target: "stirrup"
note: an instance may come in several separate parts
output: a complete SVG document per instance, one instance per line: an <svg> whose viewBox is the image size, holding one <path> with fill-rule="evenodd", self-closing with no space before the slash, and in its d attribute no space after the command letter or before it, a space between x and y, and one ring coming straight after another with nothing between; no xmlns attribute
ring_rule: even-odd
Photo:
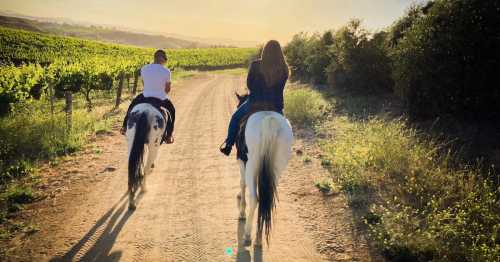
<svg viewBox="0 0 500 262"><path fill-rule="evenodd" d="M232 146L228 146L226 142L223 142L220 146L219 151L220 149L220 152L227 156L229 156L231 152L232 148ZM224 147L222 146L225 145Z"/></svg>

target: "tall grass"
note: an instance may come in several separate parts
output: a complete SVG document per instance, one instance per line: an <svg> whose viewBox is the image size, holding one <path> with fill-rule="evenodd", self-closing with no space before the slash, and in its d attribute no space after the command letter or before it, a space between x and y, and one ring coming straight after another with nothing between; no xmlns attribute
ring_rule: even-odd
<svg viewBox="0 0 500 262"><path fill-rule="evenodd" d="M310 88L291 87L286 89L284 96L284 113L289 120L295 125L298 126L313 125L324 119L329 110L329 104L318 91L316 91Z"/></svg>
<svg viewBox="0 0 500 262"><path fill-rule="evenodd" d="M0 142L2 146L0 152L0 186L4 185L10 180L24 176L33 171L31 166L39 160L49 159L77 151L86 143L90 135L101 129L108 129L115 119L104 117L105 113L110 111L112 107L112 97L108 94L99 94L100 98L96 100L94 112L86 112L84 98L76 95L72 117L72 129L68 130L65 113L63 109L62 100L56 103L54 113L50 112L48 102L43 100L26 102L22 104L17 104L15 110L7 117L0 118Z"/></svg>
<svg viewBox="0 0 500 262"><path fill-rule="evenodd" d="M372 117L367 120L343 116L338 116L321 128L333 134L333 139L321 142L327 159L332 163L330 168L334 177L347 194L351 206L369 210L364 217L372 236L390 258L401 261L497 261L500 257L500 191L493 182L483 175L479 165L470 165L460 164L460 158L434 139L422 136L414 129L407 126L403 120Z"/></svg>

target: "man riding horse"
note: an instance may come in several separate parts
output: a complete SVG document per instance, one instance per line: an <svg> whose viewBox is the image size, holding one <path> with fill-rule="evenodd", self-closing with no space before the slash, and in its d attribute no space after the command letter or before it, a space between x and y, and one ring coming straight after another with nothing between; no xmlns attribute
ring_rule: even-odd
<svg viewBox="0 0 500 262"><path fill-rule="evenodd" d="M141 73L144 88L143 93L139 94L136 98L134 98L129 107L123 122L123 126L120 132L125 135L126 127L130 112L137 104L148 103L152 105L160 111L160 112L165 113L165 108L170 117L165 117L168 121L162 141L168 144L174 143L173 134L175 119L175 108L169 98L168 95L171 89L171 71L163 65L167 62L167 56L164 50L157 50L154 54L154 63L146 65L141 68Z"/></svg>

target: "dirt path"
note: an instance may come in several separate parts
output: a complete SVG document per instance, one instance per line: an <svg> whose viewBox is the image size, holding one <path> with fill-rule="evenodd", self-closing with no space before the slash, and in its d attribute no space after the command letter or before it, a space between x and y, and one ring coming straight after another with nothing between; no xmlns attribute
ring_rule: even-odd
<svg viewBox="0 0 500 262"><path fill-rule="evenodd" d="M103 152L98 157L84 157L62 165L59 172L82 174L78 181L64 187L64 192L32 207L35 221L40 227L40 232L18 240L18 248L12 251L12 260L55 261L237 261L365 261L380 260L370 255L370 249L356 227L342 197L322 198L313 185L313 180L325 173L315 162L305 165L300 156L295 156L278 189L280 196L270 246L266 246L260 251L242 247L241 242L243 223L239 222L236 198L239 187L239 169L234 157L223 157L217 150L226 133L226 128L229 118L235 107L234 91L245 83L242 76L215 74L199 76L183 82L174 89L173 97L178 113L174 145L163 146L155 169L147 181L147 193L143 194L134 213L127 210L126 187L126 148L125 139L115 133L98 141ZM307 146L298 141L297 147L307 150Z"/></svg>

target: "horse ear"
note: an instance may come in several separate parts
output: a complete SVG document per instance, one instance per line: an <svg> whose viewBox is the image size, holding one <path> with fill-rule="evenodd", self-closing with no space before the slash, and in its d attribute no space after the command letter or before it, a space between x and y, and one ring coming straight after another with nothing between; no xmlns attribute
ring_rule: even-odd
<svg viewBox="0 0 500 262"><path fill-rule="evenodd" d="M239 101L240 100L241 102L241 99L244 97L235 92L235 94Z"/></svg>

